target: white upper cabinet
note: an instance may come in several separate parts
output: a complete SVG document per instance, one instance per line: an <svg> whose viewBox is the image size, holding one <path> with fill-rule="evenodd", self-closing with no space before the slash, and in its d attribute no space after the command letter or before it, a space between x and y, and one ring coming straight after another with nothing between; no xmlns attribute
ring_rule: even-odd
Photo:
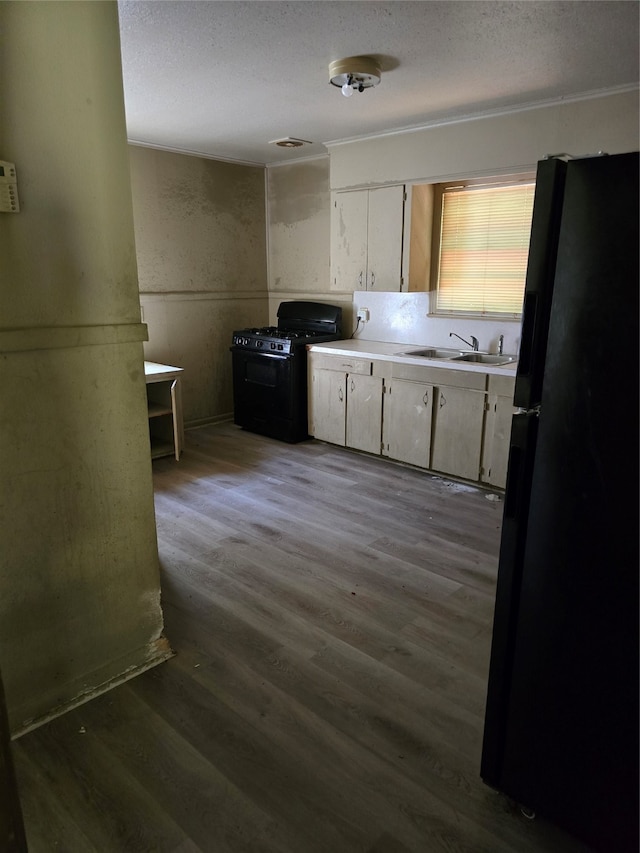
<svg viewBox="0 0 640 853"><path fill-rule="evenodd" d="M368 190L334 192L332 202L331 269L331 288L341 290L401 291L402 287L402 267L405 189L403 184Z"/></svg>

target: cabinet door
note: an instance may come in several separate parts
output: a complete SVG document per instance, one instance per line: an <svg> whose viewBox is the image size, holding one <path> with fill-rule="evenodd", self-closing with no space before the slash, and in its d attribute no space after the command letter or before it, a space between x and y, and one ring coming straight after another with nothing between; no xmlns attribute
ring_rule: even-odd
<svg viewBox="0 0 640 853"><path fill-rule="evenodd" d="M481 477L483 481L500 488L505 488L507 471L511 426L513 415L517 410L513 405L513 397L490 395L488 399L488 403L485 427L484 445Z"/></svg>
<svg viewBox="0 0 640 853"><path fill-rule="evenodd" d="M151 449L152 458L172 455L179 460L184 440L180 382L177 378L147 384L147 400Z"/></svg>
<svg viewBox="0 0 640 853"><path fill-rule="evenodd" d="M318 439L342 446L345 446L346 392L346 374L330 370L312 369L309 393L309 433Z"/></svg>
<svg viewBox="0 0 640 853"><path fill-rule="evenodd" d="M332 210L331 261L331 287L342 290L365 290L367 281L367 228L369 191L358 191L335 193Z"/></svg>
<svg viewBox="0 0 640 853"><path fill-rule="evenodd" d="M431 436L434 386L411 381L393 380L384 396L383 421L383 454L400 461L427 469L430 465Z"/></svg>
<svg viewBox="0 0 640 853"><path fill-rule="evenodd" d="M353 374L349 374L347 378L347 404L346 443L348 447L380 455L381 450L382 418L382 395L383 381L381 377Z"/></svg>
<svg viewBox="0 0 640 853"><path fill-rule="evenodd" d="M485 397L484 392L445 386L436 389L436 399L434 409L434 427L432 441L432 459L431 466L434 470L475 481L479 480Z"/></svg>
<svg viewBox="0 0 640 853"><path fill-rule="evenodd" d="M369 190L367 248L367 268L368 272L366 289L381 291L401 291L404 193L404 186L392 186Z"/></svg>

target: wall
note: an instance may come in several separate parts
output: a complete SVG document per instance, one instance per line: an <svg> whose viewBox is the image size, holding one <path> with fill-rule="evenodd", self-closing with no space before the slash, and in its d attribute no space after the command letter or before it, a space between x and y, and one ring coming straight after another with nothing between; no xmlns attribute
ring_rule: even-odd
<svg viewBox="0 0 640 853"><path fill-rule="evenodd" d="M269 306L270 322L275 324L278 305L284 300L301 299L344 305L344 310L351 314L351 292L336 293L330 290L330 216L329 161L328 156L267 168L269 275Z"/></svg>
<svg viewBox="0 0 640 853"><path fill-rule="evenodd" d="M274 167L268 170L267 184L269 239L269 282L270 292L285 295L303 290L323 292L326 288L329 280L329 161L327 156L304 162L297 162L282 168Z"/></svg>
<svg viewBox="0 0 640 853"><path fill-rule="evenodd" d="M499 334L505 334L505 352L518 352L520 333L520 321L454 320L429 316L429 295L424 293L400 293L378 294L322 291L319 286L325 275L325 270L311 249L315 242L326 246L330 205L330 190L410 182L433 183L451 178L514 173L530 170L547 153L595 153L601 150L616 153L638 149L639 104L637 90L480 118L329 146L329 176L317 174L317 188L328 208L315 210L312 220L306 219L308 206L302 197L299 209L292 198L288 198L287 215L276 227L270 223L270 257L285 250L284 234L302 236L296 251L298 257L308 259L308 268L302 281L315 283L308 291L301 289L295 298L321 297L321 301L340 302L345 306L345 328L354 330L357 307L368 307L371 312L371 321L354 334L361 339L446 346L454 344L448 333L453 330L464 337L476 335L483 349L495 350ZM296 172L309 167L293 165L269 169L269 192L296 194ZM270 297L276 290L274 277L270 276ZM303 232L297 225L304 219L306 226Z"/></svg>
<svg viewBox="0 0 640 853"><path fill-rule="evenodd" d="M12 730L16 733L166 658L169 652L163 637L142 347L146 331L140 320L121 75L116 3L0 3L3 94L0 104L0 156L16 163L21 213L0 215L0 379L4 401L0 410L0 660Z"/></svg>
<svg viewBox="0 0 640 853"><path fill-rule="evenodd" d="M603 151L613 154L638 149L639 93L635 91L552 105L500 115L479 118L330 146L331 174L331 189L413 181L435 182L457 177L472 177L530 170L544 155L566 152L576 155L592 154Z"/></svg>
<svg viewBox="0 0 640 853"><path fill-rule="evenodd" d="M437 318L430 315L430 293L394 293L355 291L353 295L353 313L356 317L358 310L366 308L369 316L369 321L359 326L353 335L355 339L424 346L429 345L439 347L469 349L462 341L450 336L451 331L469 341L472 335L478 339L480 351L497 352L499 335L503 335L503 353L508 354L518 354L520 342L520 321L456 318Z"/></svg>
<svg viewBox="0 0 640 853"><path fill-rule="evenodd" d="M265 177L264 169L130 145L131 178L140 287L140 300L150 336L144 350L147 359L184 367L183 400L186 424L192 425L229 417L232 409L231 359L229 349L233 330L268 323L266 261Z"/></svg>

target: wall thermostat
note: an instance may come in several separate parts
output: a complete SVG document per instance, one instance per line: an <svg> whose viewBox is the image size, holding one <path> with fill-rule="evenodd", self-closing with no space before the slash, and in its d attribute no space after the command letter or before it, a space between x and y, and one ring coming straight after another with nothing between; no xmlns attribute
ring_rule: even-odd
<svg viewBox="0 0 640 853"><path fill-rule="evenodd" d="M15 164L5 161L0 161L0 212L16 213L19 212L19 202L17 188L17 182Z"/></svg>

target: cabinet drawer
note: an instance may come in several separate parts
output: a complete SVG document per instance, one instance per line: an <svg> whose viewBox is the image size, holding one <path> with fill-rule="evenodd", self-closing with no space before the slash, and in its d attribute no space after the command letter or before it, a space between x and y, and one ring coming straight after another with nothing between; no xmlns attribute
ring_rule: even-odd
<svg viewBox="0 0 640 853"><path fill-rule="evenodd" d="M309 361L313 369L338 371L344 373L368 375L372 375L372 361L368 359L354 358L346 356L336 356L311 353Z"/></svg>
<svg viewBox="0 0 640 853"><path fill-rule="evenodd" d="M412 364L394 362L392 374L394 379L402 379L440 386L459 387L482 391L486 390L487 375L483 373L454 369L445 369Z"/></svg>
<svg viewBox="0 0 640 853"><path fill-rule="evenodd" d="M493 395L509 397L513 399L515 388L515 376L510 375L508 376L489 374L488 377L488 393Z"/></svg>

